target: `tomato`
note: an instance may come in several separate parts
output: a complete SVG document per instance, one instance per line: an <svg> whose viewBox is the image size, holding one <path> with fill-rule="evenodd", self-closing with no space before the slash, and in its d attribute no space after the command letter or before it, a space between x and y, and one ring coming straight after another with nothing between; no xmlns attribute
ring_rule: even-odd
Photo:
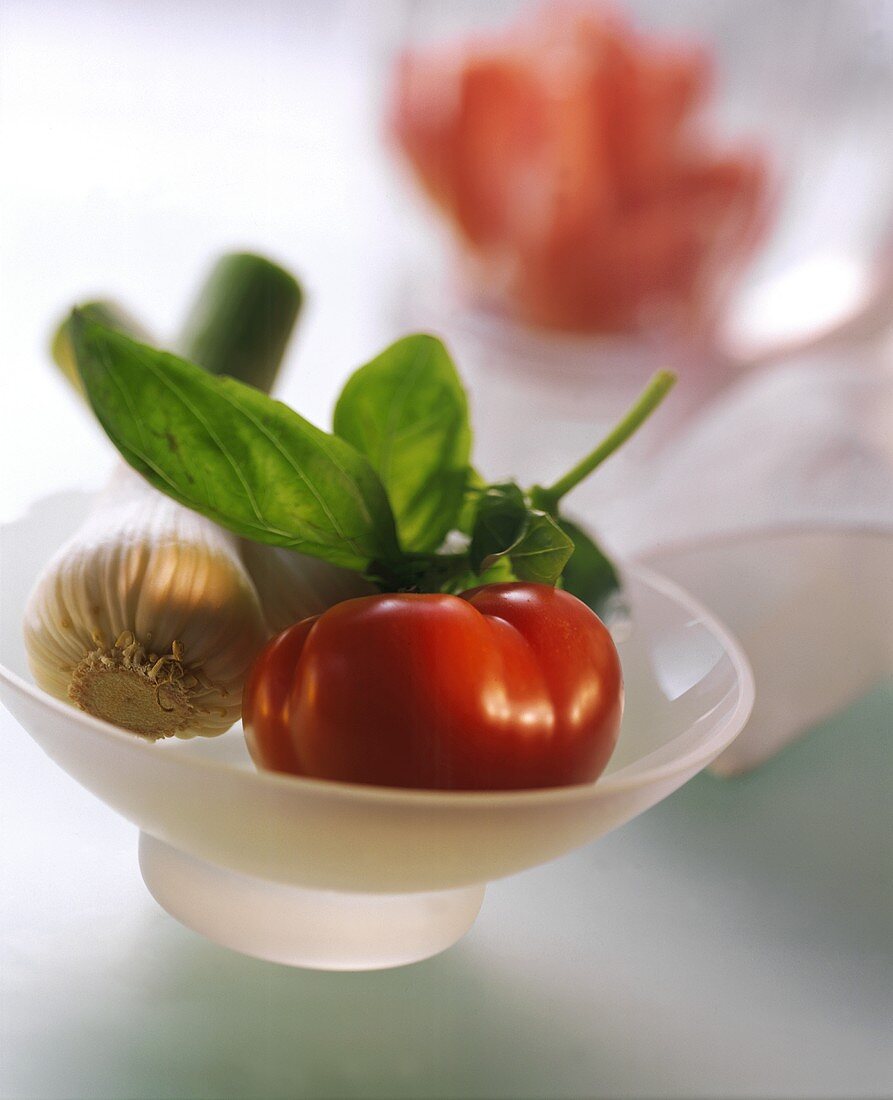
<svg viewBox="0 0 893 1100"><path fill-rule="evenodd" d="M607 628L588 607L569 593L542 584L510 583L480 587L461 595L384 594L348 600L293 626L269 642L254 663L244 692L243 717L248 748L258 767L325 779L400 787L471 790L549 787L593 781L605 767L617 739L624 702L620 661Z"/></svg>

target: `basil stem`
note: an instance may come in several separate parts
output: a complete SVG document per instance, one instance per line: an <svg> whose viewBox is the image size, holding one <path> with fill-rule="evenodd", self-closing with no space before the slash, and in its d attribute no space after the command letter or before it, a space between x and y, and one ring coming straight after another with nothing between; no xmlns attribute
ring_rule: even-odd
<svg viewBox="0 0 893 1100"><path fill-rule="evenodd" d="M574 488L631 437L656 409L676 382L676 375L669 371L663 370L656 373L633 406L601 442L598 446L549 488L534 485L529 494L532 504L551 515L556 513L558 504L564 496Z"/></svg>

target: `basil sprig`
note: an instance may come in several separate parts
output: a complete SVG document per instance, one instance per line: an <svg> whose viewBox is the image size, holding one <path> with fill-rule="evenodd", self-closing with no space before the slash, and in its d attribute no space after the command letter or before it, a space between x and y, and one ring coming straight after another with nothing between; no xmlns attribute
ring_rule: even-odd
<svg viewBox="0 0 893 1100"><path fill-rule="evenodd" d="M155 350L74 313L72 320L72 338L80 375L90 402L103 428L125 459L155 487L245 538L298 550L353 570L364 571L371 560L393 560L399 556L393 514L383 485L367 460L348 443L315 427L285 405L234 379L213 376L177 356Z"/></svg>
<svg viewBox="0 0 893 1100"><path fill-rule="evenodd" d="M471 436L465 392L446 349L438 339L424 335L405 337L358 370L348 381L335 408L334 435L321 430L284 405L231 378L213 376L183 359L154 349L75 311L69 325L80 380L100 423L125 459L157 488L243 537L300 551L361 572L385 589L458 592L482 583L515 579L562 585L599 611L620 583L615 569L589 536L559 513L562 498L630 436L657 405L674 381L671 375L660 373L628 414L599 446L553 485L525 490L513 482L489 484L470 465Z"/></svg>
<svg viewBox="0 0 893 1100"><path fill-rule="evenodd" d="M500 558L507 558L516 579L555 585L574 551L574 542L550 516L530 505L522 489L513 482L490 486L480 493L471 535L468 558L476 571L483 572L493 567Z"/></svg>
<svg viewBox="0 0 893 1100"><path fill-rule="evenodd" d="M409 552L435 552L456 522L467 484L471 442L466 393L444 344L432 336L420 334L402 338L353 374L346 384L335 407L333 425L335 433L367 457L379 475L392 503L402 546Z"/></svg>
<svg viewBox="0 0 893 1100"><path fill-rule="evenodd" d="M557 521L564 534L571 540L574 550L566 564L562 576L562 586L604 617L613 597L621 587L620 577L614 565L588 534L576 524L564 517Z"/></svg>

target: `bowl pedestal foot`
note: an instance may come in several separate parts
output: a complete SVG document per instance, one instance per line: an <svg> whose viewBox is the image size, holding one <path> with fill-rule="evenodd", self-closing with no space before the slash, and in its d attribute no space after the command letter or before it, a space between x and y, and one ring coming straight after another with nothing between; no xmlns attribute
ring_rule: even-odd
<svg viewBox="0 0 893 1100"><path fill-rule="evenodd" d="M485 891L484 884L443 891L401 894L358 894L296 887L232 871L189 855L145 833L140 833L139 860L143 880L156 901L177 920L215 942L242 953L286 965L327 970L368 970L399 966L425 959L448 948L469 930L480 909Z"/></svg>

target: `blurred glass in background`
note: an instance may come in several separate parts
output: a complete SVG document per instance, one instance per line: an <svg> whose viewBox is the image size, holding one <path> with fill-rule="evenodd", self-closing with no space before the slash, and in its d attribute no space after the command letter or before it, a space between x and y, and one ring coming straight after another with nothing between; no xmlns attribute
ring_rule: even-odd
<svg viewBox="0 0 893 1100"><path fill-rule="evenodd" d="M686 334L700 331L720 306L732 272L753 247L769 216L770 173L767 156L758 144L723 149L712 138L704 119L711 99L714 61L711 50L692 38L643 34L621 10L606 5L553 3L525 12L501 32L479 33L453 45L408 48L398 61L391 129L423 188L449 221L457 237L460 293L481 307L531 326L569 332Z"/></svg>
<svg viewBox="0 0 893 1100"><path fill-rule="evenodd" d="M893 8L880 2L792 2L566 3L433 4L409 3L391 82L390 137L404 165L403 190L415 213L405 247L410 273L402 302L409 325L433 326L447 336L472 380L478 424L486 425L484 451L498 472L543 477L561 469L622 412L655 368L670 365L680 374L680 386L646 431L587 490L593 503L633 492L648 463L744 371L838 341L849 354L882 336L893 317L893 167L888 136L893 130Z"/></svg>

